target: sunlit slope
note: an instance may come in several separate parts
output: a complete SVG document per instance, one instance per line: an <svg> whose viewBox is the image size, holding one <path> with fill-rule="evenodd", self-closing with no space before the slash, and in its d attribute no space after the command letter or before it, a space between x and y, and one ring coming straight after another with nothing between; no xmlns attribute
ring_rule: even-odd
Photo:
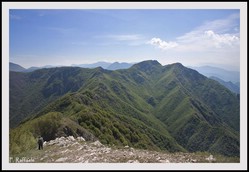
<svg viewBox="0 0 249 172"><path fill-rule="evenodd" d="M234 155L239 156L239 100L236 95L217 82L207 78L195 71L185 67L179 63L163 66L156 61L145 61L134 65L128 69L112 71L105 70L101 68L89 69L85 69L68 67L47 69L43 69L28 73L10 73L10 120L11 126L15 126L26 118L22 125L28 125L32 120L36 120L52 112L61 113L63 118L74 121L78 125L90 132L104 144L130 145L138 148L155 149L163 149L171 152L178 151L212 151L228 155Z"/></svg>

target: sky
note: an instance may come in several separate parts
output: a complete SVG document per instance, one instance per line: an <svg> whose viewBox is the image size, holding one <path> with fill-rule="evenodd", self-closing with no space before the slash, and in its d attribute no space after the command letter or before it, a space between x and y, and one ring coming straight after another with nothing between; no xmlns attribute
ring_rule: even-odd
<svg viewBox="0 0 249 172"><path fill-rule="evenodd" d="M200 9L137 9L121 9L69 10L56 9L44 10L20 9L11 9L9 12L9 56L10 62L16 63L26 68L33 66L58 65L87 64L101 61L112 62L126 62L133 63L148 60L157 60L163 65L179 62L186 66L199 66L210 65L231 70L239 70L240 64L240 11L235 9L212 9L208 10Z"/></svg>

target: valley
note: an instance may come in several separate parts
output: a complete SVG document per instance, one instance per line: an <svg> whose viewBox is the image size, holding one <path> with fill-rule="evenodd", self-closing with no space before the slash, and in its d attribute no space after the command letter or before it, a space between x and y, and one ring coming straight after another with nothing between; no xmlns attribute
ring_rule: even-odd
<svg viewBox="0 0 249 172"><path fill-rule="evenodd" d="M155 151L166 151L172 153L183 152L181 153L204 152L217 153L226 156L240 157L240 143L239 136L240 120L239 111L240 105L238 96L219 83L200 74L196 71L185 67L178 63L163 66L156 61L150 60L135 64L129 68L111 71L101 68L87 69L76 67L62 67L42 69L27 73L15 72L10 71L10 154L15 155L35 148L36 138L41 134L47 142L54 139L67 136L82 137L89 141L99 140L103 145L129 146L134 148Z"/></svg>

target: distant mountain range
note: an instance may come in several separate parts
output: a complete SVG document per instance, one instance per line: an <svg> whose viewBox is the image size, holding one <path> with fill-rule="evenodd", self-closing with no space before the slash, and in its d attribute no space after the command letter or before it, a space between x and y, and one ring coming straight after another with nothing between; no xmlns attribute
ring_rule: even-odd
<svg viewBox="0 0 249 172"><path fill-rule="evenodd" d="M240 94L240 83L238 82L235 84L230 81L228 82L222 80L222 79L212 76L211 75L210 79L213 79L219 82L219 83L223 85L231 91L235 93Z"/></svg>
<svg viewBox="0 0 249 172"><path fill-rule="evenodd" d="M191 68L198 71L200 73L208 77L215 77L220 79L226 82L232 81L230 82L236 83L240 82L240 72L236 71L231 71L220 68L209 66L202 66L200 67L189 67Z"/></svg>
<svg viewBox="0 0 249 172"><path fill-rule="evenodd" d="M90 68L103 67L101 68L106 69L113 63L106 62L96 62L98 63L86 64L74 64L71 66L78 67L86 68Z"/></svg>
<svg viewBox="0 0 249 172"><path fill-rule="evenodd" d="M62 67L42 69L27 73L10 71L10 153L19 153L36 146L36 137L41 134L47 142L57 137L70 135L88 137L96 137L104 144L113 145L128 145L136 148L158 150L166 150L170 152L188 152L203 151L214 152L229 156L240 156L240 106L239 97L218 82L208 78L197 72L178 63L163 66L156 61L151 60L138 63L126 69L111 71L99 67L91 69L76 67Z"/></svg>
<svg viewBox="0 0 249 172"><path fill-rule="evenodd" d="M130 63L120 62L122 63L116 62L112 63L104 62L96 62L98 63L89 64L85 64L75 65L77 64L71 65L76 67L91 68L102 67L104 69L111 70L126 69L130 68L133 64L134 63Z"/></svg>
<svg viewBox="0 0 249 172"><path fill-rule="evenodd" d="M230 71L215 67L207 66L203 66L199 67L189 67L208 77L217 81L235 93L240 93L240 79L239 72L235 71ZM133 64L134 63L129 63L121 62L123 63L116 62L112 63L106 62L96 62L98 63L88 64L81 64L77 65L75 64L71 65L74 67L89 68L93 68L102 67L103 69L112 70L126 69L130 68ZM31 72L39 69L57 67L55 66L48 65L41 67L31 67L27 69L26 69L21 66L17 64L13 63L10 62L10 71L23 72Z"/></svg>
<svg viewBox="0 0 249 172"><path fill-rule="evenodd" d="M10 71L21 72L30 72L40 69L47 68L51 68L56 66L54 66L48 65L40 67L31 67L27 69L23 67L20 65L10 62L9 63L9 69Z"/></svg>
<svg viewBox="0 0 249 172"><path fill-rule="evenodd" d="M10 62L9 65L9 70L11 71L22 72L26 70L25 68L17 64L13 63Z"/></svg>
<svg viewBox="0 0 249 172"><path fill-rule="evenodd" d="M71 65L74 67L89 68L103 67L101 68L105 69L110 70L127 69L133 65L133 63L129 63L121 62L123 63L116 62L112 63L104 62L96 62L98 63L88 64L81 64L77 65L75 64ZM54 66L48 65L41 67L31 67L27 69L17 64L10 62L9 64L10 68L9 69L10 71L23 72L31 72L39 69L48 68L59 67L63 67L61 66Z"/></svg>

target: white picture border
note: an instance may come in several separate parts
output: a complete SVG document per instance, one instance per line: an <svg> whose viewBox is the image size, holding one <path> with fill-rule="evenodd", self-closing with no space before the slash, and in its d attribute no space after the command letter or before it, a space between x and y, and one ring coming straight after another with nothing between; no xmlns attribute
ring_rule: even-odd
<svg viewBox="0 0 249 172"><path fill-rule="evenodd" d="M223 170L247 170L247 2L2 2L2 108L2 169L5 170L83 170L147 170ZM240 97L240 145L240 163L190 163L192 164L184 163L171 163L167 164L151 163L141 163L137 164L121 163L91 163L87 164L73 163L9 163L9 10L12 9L240 9L240 88L241 92Z"/></svg>

